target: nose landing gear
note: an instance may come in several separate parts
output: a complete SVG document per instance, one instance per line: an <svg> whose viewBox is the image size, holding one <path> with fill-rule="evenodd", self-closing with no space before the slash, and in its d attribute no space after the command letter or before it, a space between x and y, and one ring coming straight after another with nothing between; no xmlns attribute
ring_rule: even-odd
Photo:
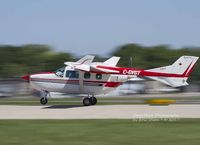
<svg viewBox="0 0 200 145"><path fill-rule="evenodd" d="M40 102L43 106L44 105L48 103L48 99L46 97L42 97L40 100Z"/></svg>
<svg viewBox="0 0 200 145"><path fill-rule="evenodd" d="M48 102L47 96L49 95L50 96L49 92L48 91L44 91L43 93L43 97L40 99L40 103L43 105L47 104Z"/></svg>

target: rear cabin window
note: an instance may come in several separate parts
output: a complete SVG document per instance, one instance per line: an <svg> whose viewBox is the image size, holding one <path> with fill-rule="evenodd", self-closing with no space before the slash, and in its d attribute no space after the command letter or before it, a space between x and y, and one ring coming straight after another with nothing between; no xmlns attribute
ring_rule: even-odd
<svg viewBox="0 0 200 145"><path fill-rule="evenodd" d="M71 78L79 78L79 74L78 71L69 71L69 69L66 73L66 77Z"/></svg>
<svg viewBox="0 0 200 145"><path fill-rule="evenodd" d="M90 73L84 73L84 78L86 79L90 79L91 75Z"/></svg>
<svg viewBox="0 0 200 145"><path fill-rule="evenodd" d="M102 78L102 74L96 74L96 79L101 80Z"/></svg>

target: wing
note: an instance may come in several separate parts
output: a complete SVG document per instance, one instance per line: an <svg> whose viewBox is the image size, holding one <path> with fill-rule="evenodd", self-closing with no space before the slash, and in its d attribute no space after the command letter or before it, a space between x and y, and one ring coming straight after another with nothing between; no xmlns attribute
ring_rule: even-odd
<svg viewBox="0 0 200 145"><path fill-rule="evenodd" d="M112 56L114 57L112 57L104 62L103 63L99 63L95 64L95 63L90 65L84 64L80 65L76 65L75 68L76 69L84 71L97 72L102 73L100 72L105 73L118 73L120 72L114 69L118 62L119 62L120 58L121 57Z"/></svg>
<svg viewBox="0 0 200 145"><path fill-rule="evenodd" d="M90 65L94 59L96 57L92 55L87 55L85 56L77 61L78 62L66 62L63 64L70 66L83 65Z"/></svg>
<svg viewBox="0 0 200 145"><path fill-rule="evenodd" d="M114 69L114 67L98 66L91 66L90 69L90 71L94 72L98 72L109 73L119 73L119 71Z"/></svg>
<svg viewBox="0 0 200 145"><path fill-rule="evenodd" d="M76 62L76 63L83 64L87 64L87 65L91 64L93 60L95 57L96 56L91 55L87 55L85 56Z"/></svg>

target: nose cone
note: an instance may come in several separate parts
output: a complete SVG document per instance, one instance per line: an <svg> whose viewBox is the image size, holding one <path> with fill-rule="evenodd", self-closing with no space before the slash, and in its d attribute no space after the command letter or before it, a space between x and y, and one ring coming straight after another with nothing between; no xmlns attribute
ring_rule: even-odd
<svg viewBox="0 0 200 145"><path fill-rule="evenodd" d="M22 76L21 78L27 81L31 80L30 79L30 75L24 75L26 76Z"/></svg>

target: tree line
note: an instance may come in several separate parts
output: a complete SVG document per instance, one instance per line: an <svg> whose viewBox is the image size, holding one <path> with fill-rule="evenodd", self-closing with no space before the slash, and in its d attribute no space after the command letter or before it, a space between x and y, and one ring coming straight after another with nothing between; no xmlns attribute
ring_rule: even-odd
<svg viewBox="0 0 200 145"><path fill-rule="evenodd" d="M0 45L0 78L11 77L20 77L21 75L43 71L53 71L60 67L62 67L64 62L69 61L75 61L78 59L72 54L64 52L57 52L53 50L50 46L46 45L28 45L18 46L4 45ZM176 49L166 45L148 46L144 46L137 44L125 44L127 45L120 46L110 53L110 56L120 56L121 58L118 66L128 67L132 66L138 68L144 68L146 69L163 66L171 64L182 55L189 55L200 56L200 48L195 47L187 48L182 48ZM200 71L199 60L189 81L198 82L200 77ZM105 58L98 56L94 61L103 61L107 58ZM132 64L130 61L132 57Z"/></svg>

